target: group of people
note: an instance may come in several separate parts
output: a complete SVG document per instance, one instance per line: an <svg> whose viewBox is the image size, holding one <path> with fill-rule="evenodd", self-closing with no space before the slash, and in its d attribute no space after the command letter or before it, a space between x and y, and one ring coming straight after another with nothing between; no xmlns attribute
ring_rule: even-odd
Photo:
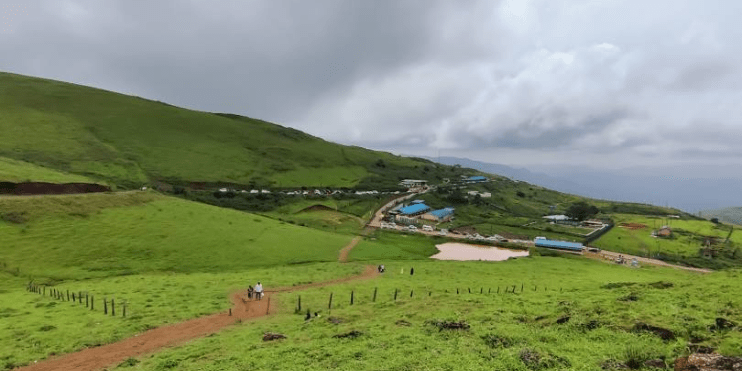
<svg viewBox="0 0 742 371"><path fill-rule="evenodd" d="M253 297L257 300L261 300L264 294L263 287L260 281L259 280L255 286L256 287L250 286L248 288L247 293L248 299L252 299Z"/></svg>

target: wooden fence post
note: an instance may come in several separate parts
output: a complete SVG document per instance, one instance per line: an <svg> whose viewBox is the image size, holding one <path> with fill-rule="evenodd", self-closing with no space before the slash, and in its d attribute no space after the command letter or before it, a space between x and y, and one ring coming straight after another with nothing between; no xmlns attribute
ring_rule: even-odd
<svg viewBox="0 0 742 371"><path fill-rule="evenodd" d="M471 294L471 290L472 289L468 288L468 293Z"/></svg>
<svg viewBox="0 0 742 371"><path fill-rule="evenodd" d="M373 297L372 301L375 302L376 300L378 287L375 287L373 295Z"/></svg>
<svg viewBox="0 0 742 371"><path fill-rule="evenodd" d="M107 304L107 300L104 296L103 302L104 308L104 315L107 315L108 313Z"/></svg>
<svg viewBox="0 0 742 371"><path fill-rule="evenodd" d="M127 303L125 300L123 303L123 316L125 319L126 315L126 309Z"/></svg>
<svg viewBox="0 0 742 371"><path fill-rule="evenodd" d="M488 288L488 294L491 294L491 288Z"/></svg>
<svg viewBox="0 0 742 371"><path fill-rule="evenodd" d="M413 290L411 290L410 297L413 297Z"/></svg>
<svg viewBox="0 0 742 371"><path fill-rule="evenodd" d="M269 313L270 307L270 302L271 298L269 295L268 299L266 311L266 315L270 314Z"/></svg>
<svg viewBox="0 0 742 371"><path fill-rule="evenodd" d="M111 315L114 316L115 316L115 300L116 299L112 298L111 303Z"/></svg>
<svg viewBox="0 0 742 371"><path fill-rule="evenodd" d="M301 312L301 297L302 296L298 295L298 305L297 307L299 312Z"/></svg>
<svg viewBox="0 0 742 371"><path fill-rule="evenodd" d="M76 301L75 293L73 291L72 296L72 302L75 303Z"/></svg>
<svg viewBox="0 0 742 371"><path fill-rule="evenodd" d="M352 289L351 294L350 301L350 305L353 305L354 303L354 292Z"/></svg>
<svg viewBox="0 0 742 371"><path fill-rule="evenodd" d="M79 304L82 304L82 292L78 292Z"/></svg>
<svg viewBox="0 0 742 371"><path fill-rule="evenodd" d="M94 310L94 296L91 296L90 303L90 309L93 310Z"/></svg>
<svg viewBox="0 0 742 371"><path fill-rule="evenodd" d="M459 288L457 288L456 290L457 296L459 293Z"/></svg>
<svg viewBox="0 0 742 371"><path fill-rule="evenodd" d="M43 289L43 294L41 295L46 296L46 286L44 286Z"/></svg>
<svg viewBox="0 0 742 371"><path fill-rule="evenodd" d="M523 292L524 284L525 283L522 283L521 288L521 292Z"/></svg>
<svg viewBox="0 0 742 371"><path fill-rule="evenodd" d="M85 295L86 303L86 308L89 307L89 299L87 291Z"/></svg>
<svg viewBox="0 0 742 371"><path fill-rule="evenodd" d="M331 312L332 304L333 293L331 292L330 294L328 306L328 310L330 310Z"/></svg>
<svg viewBox="0 0 742 371"><path fill-rule="evenodd" d="M484 293L483 292L483 288L480 288L480 294Z"/></svg>
<svg viewBox="0 0 742 371"><path fill-rule="evenodd" d="M394 297L394 301L396 301L398 292L398 289L395 288Z"/></svg>
<svg viewBox="0 0 742 371"><path fill-rule="evenodd" d="M67 301L71 301L70 300L69 290L66 290L67 296Z"/></svg>

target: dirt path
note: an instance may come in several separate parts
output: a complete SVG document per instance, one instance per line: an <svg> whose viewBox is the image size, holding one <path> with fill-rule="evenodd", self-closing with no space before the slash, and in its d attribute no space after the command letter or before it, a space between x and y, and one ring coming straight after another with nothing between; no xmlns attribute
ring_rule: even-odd
<svg viewBox="0 0 742 371"><path fill-rule="evenodd" d="M367 266L364 272L359 275L341 278L329 281L284 288L266 292L262 300L247 300L244 290L231 295L233 306L230 313L220 313L150 330L121 341L99 347L85 349L81 351L50 359L28 366L16 369L20 371L62 370L92 371L114 366L131 357L136 357L157 351L163 348L177 346L191 340L215 333L235 323L239 320L252 320L267 316L270 312L275 311L275 302L271 304L271 297L276 293L283 293L297 291L352 281L370 279L376 277L378 273L375 266Z"/></svg>
<svg viewBox="0 0 742 371"><path fill-rule="evenodd" d="M356 236L358 237L353 238L353 240L340 251L338 259L339 262L343 263L347 262L348 256L350 252L358 243L363 238L360 236Z"/></svg>
<svg viewBox="0 0 742 371"><path fill-rule="evenodd" d="M600 253L585 252L584 256L592 259L603 260L616 261L620 254L628 264L632 259L636 259L640 263L673 268L702 273L709 273L713 272L712 270L700 268L689 267L671 264L660 260L647 258L620 253L603 250Z"/></svg>

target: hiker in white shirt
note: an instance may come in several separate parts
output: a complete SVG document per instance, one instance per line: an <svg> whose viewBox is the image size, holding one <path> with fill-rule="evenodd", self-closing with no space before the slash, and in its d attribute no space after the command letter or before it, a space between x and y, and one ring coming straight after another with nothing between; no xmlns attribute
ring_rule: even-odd
<svg viewBox="0 0 742 371"><path fill-rule="evenodd" d="M262 300L261 299L263 295L263 287L261 283L259 281L254 288L255 293L258 300Z"/></svg>

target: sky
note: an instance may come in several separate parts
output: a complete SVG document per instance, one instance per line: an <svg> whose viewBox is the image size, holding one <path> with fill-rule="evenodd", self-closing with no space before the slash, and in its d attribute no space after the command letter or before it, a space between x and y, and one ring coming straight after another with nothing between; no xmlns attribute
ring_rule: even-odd
<svg viewBox="0 0 742 371"><path fill-rule="evenodd" d="M713 177L729 177L728 166L742 164L742 53L742 2L717 0L589 1L578 0L450 1L426 0L219 0L0 0L0 70L73 82L134 95L204 111L237 113L289 126L332 141L409 155L466 157L482 161L519 166L569 166L617 169L648 166L687 176L703 171Z"/></svg>

